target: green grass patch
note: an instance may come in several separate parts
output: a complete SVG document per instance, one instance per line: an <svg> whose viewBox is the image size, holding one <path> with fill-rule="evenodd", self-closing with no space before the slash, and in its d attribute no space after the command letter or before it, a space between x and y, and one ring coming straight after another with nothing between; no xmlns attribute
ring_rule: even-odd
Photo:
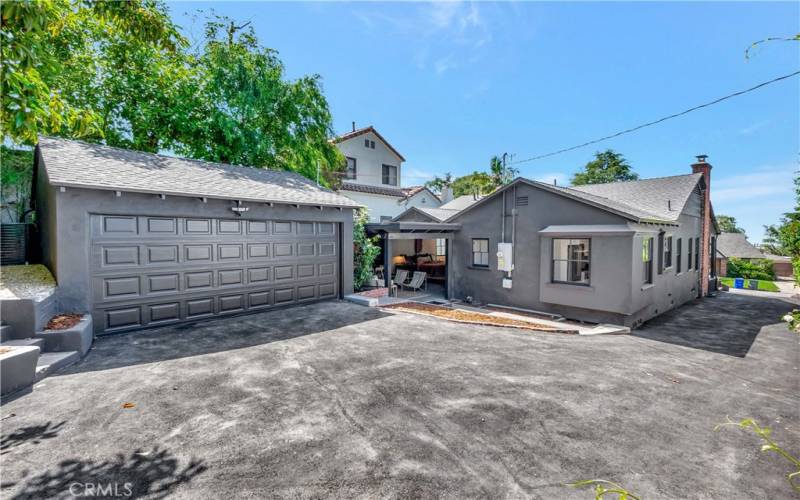
<svg viewBox="0 0 800 500"><path fill-rule="evenodd" d="M762 280L753 280L745 279L744 289L751 289L748 282L753 281L757 281L757 290L762 291L774 292L778 292L779 290L778 286L774 282L770 281ZM720 278L720 283L734 289L734 278Z"/></svg>

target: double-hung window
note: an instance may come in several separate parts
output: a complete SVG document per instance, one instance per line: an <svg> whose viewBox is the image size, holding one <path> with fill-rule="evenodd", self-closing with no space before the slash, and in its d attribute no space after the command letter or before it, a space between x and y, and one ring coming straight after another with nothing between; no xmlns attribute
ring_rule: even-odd
<svg viewBox="0 0 800 500"><path fill-rule="evenodd" d="M575 239L553 238L552 261L552 282L583 285L590 285L590 239Z"/></svg>
<svg viewBox="0 0 800 500"><path fill-rule="evenodd" d="M645 237L643 240L642 254L643 270L643 282L646 284L653 284L653 247L654 243L652 237Z"/></svg>
<svg viewBox="0 0 800 500"><path fill-rule="evenodd" d="M352 180L356 179L357 167L357 163L356 158L346 157L346 162L345 179L352 179Z"/></svg>
<svg viewBox="0 0 800 500"><path fill-rule="evenodd" d="M680 273L682 270L682 238L678 238L677 241L676 267L676 273Z"/></svg>
<svg viewBox="0 0 800 500"><path fill-rule="evenodd" d="M384 164L382 167L382 183L386 185L391 185L396 186L398 182L397 181L397 168L398 167Z"/></svg>
<svg viewBox="0 0 800 500"><path fill-rule="evenodd" d="M696 270L699 270L699 265L700 243L700 238L696 238L695 241L695 252L694 259L695 257L694 265Z"/></svg>
<svg viewBox="0 0 800 500"><path fill-rule="evenodd" d="M489 267L489 239L480 239L474 238L472 241L472 265L478 267Z"/></svg>
<svg viewBox="0 0 800 500"><path fill-rule="evenodd" d="M672 267L673 251L672 245L673 243L673 236L667 236L664 240L664 257L663 255L664 263L664 268L667 269Z"/></svg>
<svg viewBox="0 0 800 500"><path fill-rule="evenodd" d="M693 267L693 239L689 238L687 242L688 243L687 248L687 270L691 270Z"/></svg>

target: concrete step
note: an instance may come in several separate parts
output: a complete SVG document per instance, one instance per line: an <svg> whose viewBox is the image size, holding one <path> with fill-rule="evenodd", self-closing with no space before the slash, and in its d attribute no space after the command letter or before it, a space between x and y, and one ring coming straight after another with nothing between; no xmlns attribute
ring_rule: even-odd
<svg viewBox="0 0 800 500"><path fill-rule="evenodd" d="M4 342L13 338L13 327L9 325L1 325L0 328L0 342Z"/></svg>
<svg viewBox="0 0 800 500"><path fill-rule="evenodd" d="M25 339L17 339L5 340L0 343L0 346L34 346L39 347L40 351L43 351L45 342L44 339L38 338L29 338Z"/></svg>
<svg viewBox="0 0 800 500"><path fill-rule="evenodd" d="M59 370L78 361L81 357L79 351L67 351L63 352L51 352L41 353L36 368L36 382L37 382Z"/></svg>

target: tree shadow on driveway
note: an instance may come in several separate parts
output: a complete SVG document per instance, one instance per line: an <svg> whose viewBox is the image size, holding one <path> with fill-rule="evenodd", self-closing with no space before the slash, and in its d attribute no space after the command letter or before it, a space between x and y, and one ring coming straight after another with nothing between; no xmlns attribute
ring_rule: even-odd
<svg viewBox="0 0 800 500"><path fill-rule="evenodd" d="M56 425L51 422L39 425L32 425L18 429L11 433L3 436L0 440L0 455L4 455L12 449L25 443L38 444L43 441L57 437L61 429L65 425L66 421L62 421Z"/></svg>
<svg viewBox="0 0 800 500"><path fill-rule="evenodd" d="M647 322L631 334L637 337L743 358L747 355L762 327L780 322L782 316L798 305L789 299L748 296L724 292L720 292L714 297L699 299L667 312Z"/></svg>
<svg viewBox="0 0 800 500"><path fill-rule="evenodd" d="M337 329L379 319L390 315L376 309L339 301L329 301L283 309L224 318L218 318L192 323L104 336L97 338L88 356L81 362L56 374L55 376L83 372L105 370L121 367L176 359L257 346Z"/></svg>
<svg viewBox="0 0 800 500"><path fill-rule="evenodd" d="M181 467L178 459L168 451L156 447L149 451L137 450L128 455L118 454L112 459L97 461L77 459L64 460L55 468L24 480L24 484L9 482L2 484L3 498L18 499L62 498L85 497L163 498L172 493L176 487L191 481L197 476L208 469L203 460L191 459L185 466Z"/></svg>

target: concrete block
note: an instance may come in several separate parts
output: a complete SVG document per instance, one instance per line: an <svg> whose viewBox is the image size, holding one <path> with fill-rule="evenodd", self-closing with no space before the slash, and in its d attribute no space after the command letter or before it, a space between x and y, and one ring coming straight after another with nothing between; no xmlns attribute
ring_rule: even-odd
<svg viewBox="0 0 800 500"><path fill-rule="evenodd" d="M344 299L351 302L361 305L369 307L378 307L379 299L375 297L369 297L361 295L355 294L345 295Z"/></svg>
<svg viewBox="0 0 800 500"><path fill-rule="evenodd" d="M65 352L47 352L41 354L35 367L35 383L59 370L73 364L81 359L81 354L77 351L67 351Z"/></svg>
<svg viewBox="0 0 800 500"><path fill-rule="evenodd" d="M37 363L40 353L39 347L33 346L15 346L13 347L8 347L8 352L0 353L0 393L4 396L34 384Z"/></svg>
<svg viewBox="0 0 800 500"><path fill-rule="evenodd" d="M43 339L45 343L44 348L44 352L54 352L75 351L79 352L81 356L85 355L91 347L93 340L93 334L92 319L91 315L85 314L82 318L76 325L70 328L61 330L46 330L35 335L36 338Z"/></svg>

